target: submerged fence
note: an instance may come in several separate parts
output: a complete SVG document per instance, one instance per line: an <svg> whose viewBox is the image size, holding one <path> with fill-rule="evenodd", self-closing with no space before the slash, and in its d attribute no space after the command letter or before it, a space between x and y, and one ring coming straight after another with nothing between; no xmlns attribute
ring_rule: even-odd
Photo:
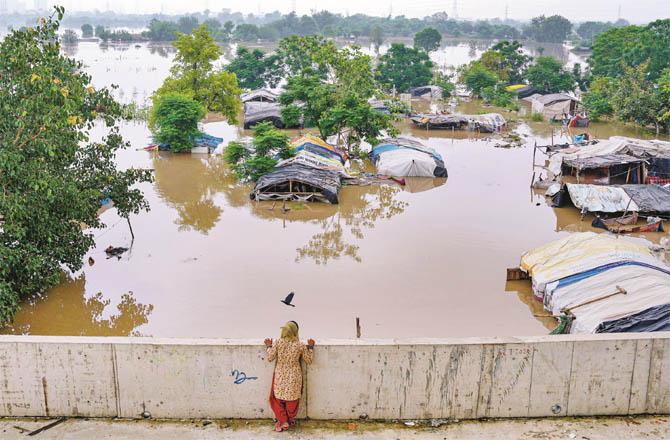
<svg viewBox="0 0 670 440"><path fill-rule="evenodd" d="M317 344L314 361L305 374L301 414L316 419L353 419L365 414L372 419L425 419L430 418L471 419L493 417L576 416L581 415L670 414L670 333L624 335L549 336L520 338L481 338L430 340L386 340L324 341ZM116 338L0 336L0 416L69 416L138 418L145 412L156 418L271 418L267 403L272 371L260 341L191 339Z"/></svg>

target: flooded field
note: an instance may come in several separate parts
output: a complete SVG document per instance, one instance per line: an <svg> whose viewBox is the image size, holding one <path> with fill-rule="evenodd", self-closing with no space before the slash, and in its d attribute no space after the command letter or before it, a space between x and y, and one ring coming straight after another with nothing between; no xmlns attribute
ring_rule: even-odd
<svg viewBox="0 0 670 440"><path fill-rule="evenodd" d="M338 205L289 203L287 212L269 202L250 202L250 185L238 184L220 156L175 155L137 150L150 143L150 133L145 124L126 123L121 132L134 146L119 157L120 167L145 167L155 169L155 183L142 185L152 211L131 217L135 238L113 209L102 214L108 228L95 232L97 248L90 252L93 262L41 297L24 303L13 324L3 331L17 334L258 338L276 335L279 325L290 318L300 322L303 337L354 338L356 317L360 317L363 337L376 338L517 335L542 335L554 322L533 317L542 307L531 298L528 283L505 281L505 268L516 266L523 251L577 231L591 230L589 216L581 222L577 209L553 209L543 195L530 189L534 143L550 143L553 127L548 124L516 122L517 131L525 135L526 148L496 149L494 139L476 137L470 132L425 131L402 125L403 135L417 138L443 155L449 172L449 179L409 179L406 186L344 187ZM87 64L97 85L123 82L118 93L143 99L159 86L170 65L169 58L144 46L100 51L81 43L75 55ZM205 125L206 132L230 140L249 135L238 127L218 122ZM650 134L618 126L593 125L591 132L602 138L617 134L644 137ZM107 259L104 250L108 245L132 247L121 259ZM288 308L278 301L293 290L296 308ZM657 242L665 235L660 233L634 239ZM463 111L478 111L474 104Z"/></svg>

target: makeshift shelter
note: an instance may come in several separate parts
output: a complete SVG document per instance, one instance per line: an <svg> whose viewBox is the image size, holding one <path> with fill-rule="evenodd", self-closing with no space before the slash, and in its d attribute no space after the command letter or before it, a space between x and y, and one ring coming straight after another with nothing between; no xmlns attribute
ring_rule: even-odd
<svg viewBox="0 0 670 440"><path fill-rule="evenodd" d="M421 128L432 129L453 129L460 130L467 129L469 124L469 120L466 116L453 114L454 115L428 114L422 114L410 118L414 125Z"/></svg>
<svg viewBox="0 0 670 440"><path fill-rule="evenodd" d="M519 84L517 85L513 85L506 87L506 91L510 93L514 94L520 99L526 98L533 95L538 94L538 90L533 87L525 84Z"/></svg>
<svg viewBox="0 0 670 440"><path fill-rule="evenodd" d="M558 93L553 94L548 94L544 95L538 94L531 95L522 99L525 101L531 103L532 113L539 113L547 120L560 120L567 114L574 114L579 103L579 102L576 98L566 94Z"/></svg>
<svg viewBox="0 0 670 440"><path fill-rule="evenodd" d="M501 114L495 113L487 113L489 114L473 115L467 116L469 120L469 127L471 130L478 131L482 133L494 133L504 128L507 123L505 119Z"/></svg>
<svg viewBox="0 0 670 440"><path fill-rule="evenodd" d="M578 184L566 184L559 192L553 195L552 199L556 207L563 207L568 205L568 198L573 205L583 212L600 213L624 213L624 212L666 216L670 215L670 190L657 185L617 185L609 186Z"/></svg>
<svg viewBox="0 0 670 440"><path fill-rule="evenodd" d="M373 110L382 113L386 114L390 114L390 110L387 104L384 102L380 100L372 98L371 97L368 101Z"/></svg>
<svg viewBox="0 0 670 440"><path fill-rule="evenodd" d="M273 103L278 101L279 96L271 91L266 89L257 89L247 93L243 93L240 97L241 103L254 102L268 102Z"/></svg>
<svg viewBox="0 0 670 440"><path fill-rule="evenodd" d="M323 157L340 161L342 164L346 163L348 156L344 151L335 146L328 143L317 137L310 135L306 135L295 140L291 143L296 152L299 152L304 150Z"/></svg>
<svg viewBox="0 0 670 440"><path fill-rule="evenodd" d="M567 158L563 160L561 172L563 176L574 176L578 183L597 184L605 185L616 184L640 184L644 171L645 160L631 156L619 154L609 154L601 156L587 157Z"/></svg>
<svg viewBox="0 0 670 440"><path fill-rule="evenodd" d="M193 138L193 145L191 149L191 153L213 153L219 145L223 142L223 138L213 136L203 133ZM145 151L171 151L171 148L169 144L162 143L160 144L153 144L144 148Z"/></svg>
<svg viewBox="0 0 670 440"><path fill-rule="evenodd" d="M447 177L447 171L442 158L436 151L414 140L403 138L390 138L382 140L377 146L372 149L371 154L372 159L377 169L377 174L399 177Z"/></svg>
<svg viewBox="0 0 670 440"><path fill-rule="evenodd" d="M250 195L252 200L286 200L309 201L317 201L337 204L339 191L341 187L341 178L337 172L315 168L299 163L292 163L281 167L277 167L271 172L263 176L259 179Z"/></svg>
<svg viewBox="0 0 670 440"><path fill-rule="evenodd" d="M244 128L247 129L258 123L268 121L273 123L278 128L284 128L284 124L281 117L281 111L279 103L271 102L266 102L250 101L245 103L244 104Z"/></svg>
<svg viewBox="0 0 670 440"><path fill-rule="evenodd" d="M433 85L423 86L410 88L409 92L413 98L436 99L442 99L443 95L443 90L441 87Z"/></svg>
<svg viewBox="0 0 670 440"><path fill-rule="evenodd" d="M616 136L594 144L576 148L567 149L556 154L550 158L548 170L555 176L561 175L564 162L576 164L578 159L585 160L595 158L616 156L620 158L627 156L642 161L639 176L632 174L627 177L629 183L652 183L663 184L670 183L670 142L655 140L643 140ZM627 159L625 163L621 161L620 166L635 162ZM611 167L616 165L611 161L606 166Z"/></svg>
<svg viewBox="0 0 670 440"><path fill-rule="evenodd" d="M572 333L592 333L596 332L663 330L670 326L670 315L666 308L670 301L670 268L655 257L647 247L606 234L586 233L574 234L529 251L522 256L520 268L531 277L534 295L543 301L545 309L553 314L568 318L572 324L565 329Z"/></svg>

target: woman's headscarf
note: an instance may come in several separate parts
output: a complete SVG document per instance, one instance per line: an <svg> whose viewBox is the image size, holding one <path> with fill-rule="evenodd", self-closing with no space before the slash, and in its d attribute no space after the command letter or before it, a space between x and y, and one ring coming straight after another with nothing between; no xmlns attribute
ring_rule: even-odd
<svg viewBox="0 0 670 440"><path fill-rule="evenodd" d="M299 328L297 323L294 321L288 321L281 329L281 338L289 340L298 340L298 332Z"/></svg>

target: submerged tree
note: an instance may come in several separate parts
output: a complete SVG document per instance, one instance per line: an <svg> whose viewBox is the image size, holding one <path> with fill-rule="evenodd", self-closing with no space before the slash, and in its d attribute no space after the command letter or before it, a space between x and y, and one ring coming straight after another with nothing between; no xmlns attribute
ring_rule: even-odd
<svg viewBox="0 0 670 440"><path fill-rule="evenodd" d="M377 70L377 78L383 85L389 89L395 86L396 90L400 92L406 92L412 87L427 85L431 81L433 64L427 53L419 49L407 47L402 44L395 43L390 46L389 51L380 58Z"/></svg>
<svg viewBox="0 0 670 440"><path fill-rule="evenodd" d="M240 107L239 98L240 91L235 74L221 70L216 69L214 64L222 55L221 49L210 34L207 25L201 25L193 31L191 35L179 34L178 39L173 44L177 51L171 73L158 90L155 96L159 96L175 93L191 97L204 106L207 111L222 113L230 123L236 123Z"/></svg>
<svg viewBox="0 0 670 440"><path fill-rule="evenodd" d="M190 97L176 94L167 94L156 98L152 107L149 121L155 139L158 143L170 145L170 150L174 152L179 152L190 151L193 145L195 138L201 133L198 129L198 123L205 115L204 108L197 102Z"/></svg>
<svg viewBox="0 0 670 440"><path fill-rule="evenodd" d="M0 203L0 322L11 321L21 299L44 291L59 283L63 267L75 272L82 267L82 258L95 243L91 230L105 226L97 215L102 199L111 198L122 218L149 208L141 192L133 185L152 180L149 171L133 169L118 171L115 162L116 153L127 146L120 135L117 124L122 109L107 89L96 90L91 85L91 77L84 72L82 64L61 54L57 33L65 9L58 7L53 17L42 19L37 26L10 33L0 44L0 179L2 186ZM96 142L90 140L89 133L96 122L106 127L106 136Z"/></svg>
<svg viewBox="0 0 670 440"><path fill-rule="evenodd" d="M430 52L436 50L440 47L442 36L437 30L431 27L428 27L415 34L414 39L414 47L423 48L426 52Z"/></svg>

